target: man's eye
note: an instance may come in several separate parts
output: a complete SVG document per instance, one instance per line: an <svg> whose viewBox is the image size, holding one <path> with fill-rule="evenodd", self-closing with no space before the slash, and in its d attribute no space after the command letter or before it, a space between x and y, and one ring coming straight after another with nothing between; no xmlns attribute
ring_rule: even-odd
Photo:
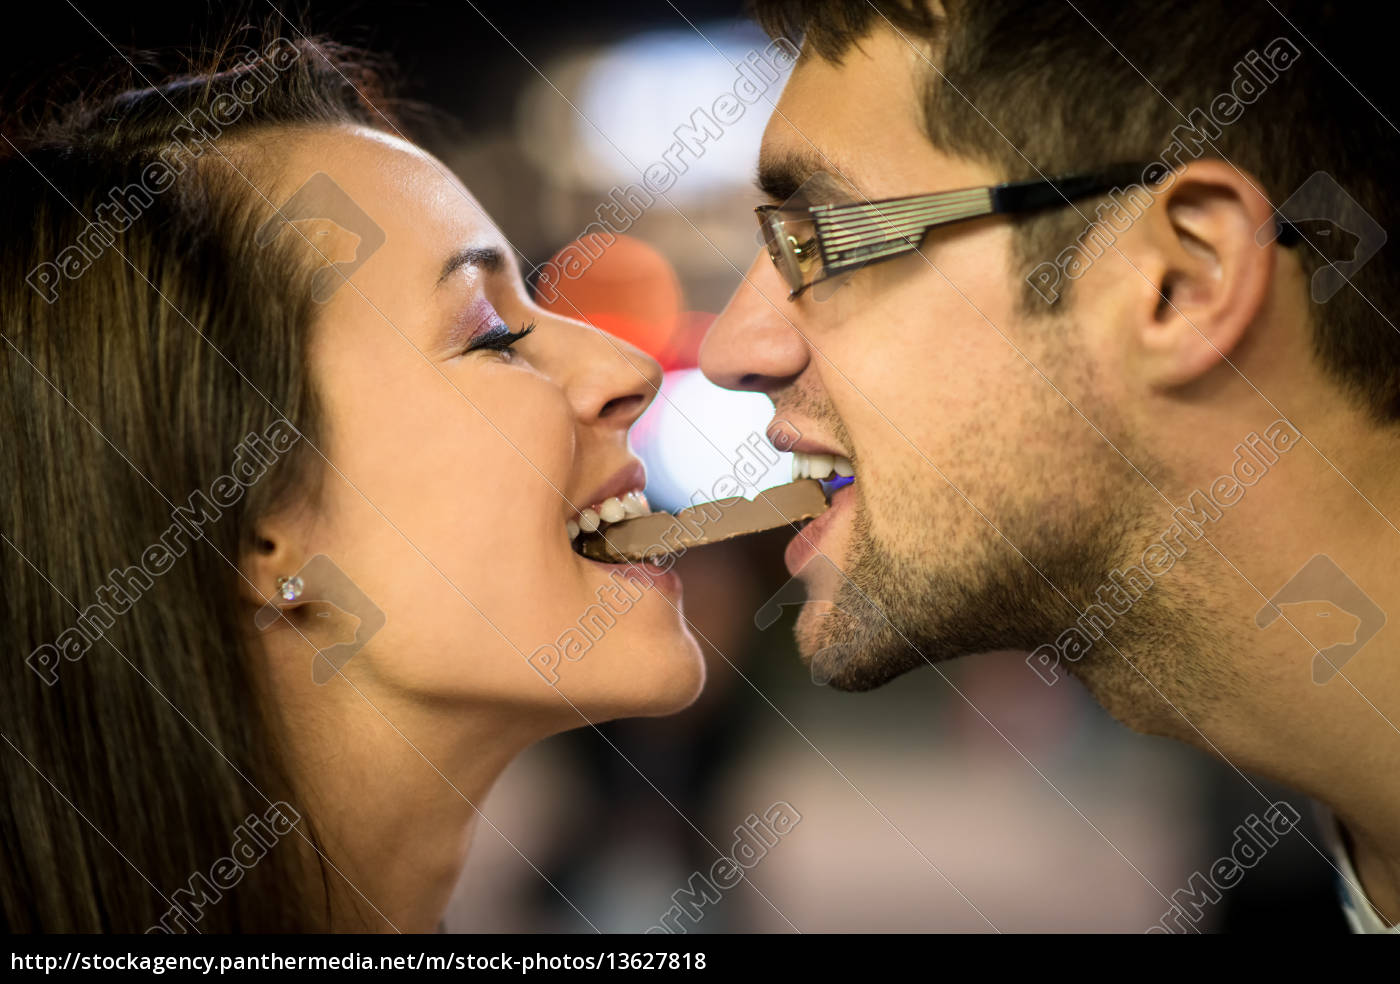
<svg viewBox="0 0 1400 984"><path fill-rule="evenodd" d="M499 323L473 337L463 354L481 350L507 352L519 341L534 331L537 326L533 322L522 326L518 331L510 331L504 323Z"/></svg>

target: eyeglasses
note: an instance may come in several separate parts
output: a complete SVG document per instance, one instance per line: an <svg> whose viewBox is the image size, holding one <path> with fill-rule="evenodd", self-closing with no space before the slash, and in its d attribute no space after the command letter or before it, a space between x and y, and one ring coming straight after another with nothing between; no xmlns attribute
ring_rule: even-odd
<svg viewBox="0 0 1400 984"><path fill-rule="evenodd" d="M789 300L794 300L813 285L870 264L916 252L931 229L994 214L1022 214L1066 206L1080 199L1142 183L1147 164L1113 165L1102 171L874 201L805 206L762 205L755 210L770 258L790 289ZM1279 240L1283 246L1297 243L1296 230L1280 221Z"/></svg>

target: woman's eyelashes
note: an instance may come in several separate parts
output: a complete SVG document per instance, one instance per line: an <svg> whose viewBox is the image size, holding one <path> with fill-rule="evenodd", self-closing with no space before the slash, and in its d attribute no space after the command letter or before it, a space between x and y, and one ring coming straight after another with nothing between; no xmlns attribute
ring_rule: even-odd
<svg viewBox="0 0 1400 984"><path fill-rule="evenodd" d="M498 321L473 336L463 353L464 354L482 350L499 352L508 355L515 344L535 330L536 324L532 322L524 325L517 331L511 331L504 322Z"/></svg>

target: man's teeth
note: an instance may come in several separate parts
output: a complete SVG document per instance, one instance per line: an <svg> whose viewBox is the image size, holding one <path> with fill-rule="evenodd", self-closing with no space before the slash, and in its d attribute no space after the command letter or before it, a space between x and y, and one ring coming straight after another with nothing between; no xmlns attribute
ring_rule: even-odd
<svg viewBox="0 0 1400 984"><path fill-rule="evenodd" d="M794 481L805 478L828 479L833 475L841 477L853 477L854 469L850 460L844 456L819 453L810 453L794 452L792 458L792 477Z"/></svg>
<svg viewBox="0 0 1400 984"><path fill-rule="evenodd" d="M597 531L601 526L651 514L652 510L643 492L634 490L620 497L611 497L593 506L580 511L576 520L572 519L566 520L566 530L571 541L576 540L580 533L589 533Z"/></svg>

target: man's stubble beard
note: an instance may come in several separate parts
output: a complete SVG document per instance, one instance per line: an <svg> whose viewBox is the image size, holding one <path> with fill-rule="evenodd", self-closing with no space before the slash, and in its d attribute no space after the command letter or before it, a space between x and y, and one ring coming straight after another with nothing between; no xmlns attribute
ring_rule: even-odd
<svg viewBox="0 0 1400 984"><path fill-rule="evenodd" d="M846 691L869 691L915 668L962 656L1005 650L1031 651L1055 640L1079 618L1113 570L1139 563L1143 549L1165 530L1168 505L1139 477L1136 487L1100 488L1056 512L1031 495L1019 502L1008 493L978 506L995 528L979 518L958 544L927 523L938 511L913 501L897 514L907 518L887 534L876 528L863 501L854 503L849 555L830 605L810 605L797 625L798 641L815 679ZM1226 670L1214 629L1223 617L1203 591L1193 588L1187 556L1158 579L1078 661L1061 663L1059 671L1076 675L1111 714L1137 730L1185 736L1208 717L1209 710L1238 691L1238 680ZM1192 552L1210 552L1205 541L1196 541Z"/></svg>
<svg viewBox="0 0 1400 984"><path fill-rule="evenodd" d="M984 534L952 550L949 539L916 521L933 513L911 508L903 528L886 537L874 527L864 503L857 503L851 520L850 553L830 610L797 626L803 654L811 654L813 676L841 690L870 690L918 667L966 655L1004 650L1029 650L1058 636L1075 619L1075 611L1045 579L1072 598L1093 589L1111 567L1104 544L1114 542L1108 529L1121 521L1108 519L1074 535L1059 535L1044 522L1022 524L1008 515L1006 503L987 511L1006 538L983 523Z"/></svg>

